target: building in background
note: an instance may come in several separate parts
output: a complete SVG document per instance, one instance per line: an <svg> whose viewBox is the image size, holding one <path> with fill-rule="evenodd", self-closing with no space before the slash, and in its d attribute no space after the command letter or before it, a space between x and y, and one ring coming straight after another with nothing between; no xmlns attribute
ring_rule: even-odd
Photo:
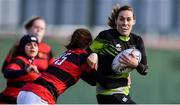
<svg viewBox="0 0 180 105"><path fill-rule="evenodd" d="M4 29L13 28L18 28L23 26L24 21L33 16L39 15L44 17L51 26L72 25L84 25L90 27L103 26L107 26L107 19L111 12L113 6L117 3L121 5L127 4L128 5L132 5L135 11L137 18L137 23L134 30L144 33L156 33L166 36L170 33L174 35L179 37L178 33L180 28L180 21L177 20L180 18L180 0L0 0L0 30Z"/></svg>

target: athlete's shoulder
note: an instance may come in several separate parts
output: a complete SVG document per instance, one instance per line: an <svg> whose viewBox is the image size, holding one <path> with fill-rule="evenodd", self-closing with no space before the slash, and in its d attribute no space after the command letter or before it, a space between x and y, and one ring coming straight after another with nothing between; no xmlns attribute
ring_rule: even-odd
<svg viewBox="0 0 180 105"><path fill-rule="evenodd" d="M99 33L99 35L104 34L112 34L118 31L115 30L117 29L106 29L108 30L104 30Z"/></svg>
<svg viewBox="0 0 180 105"><path fill-rule="evenodd" d="M13 58L10 63L10 64L14 64L14 63L18 65L23 68L24 66L25 68L26 63L30 62L28 60L28 59L23 56L18 56L14 58Z"/></svg>
<svg viewBox="0 0 180 105"><path fill-rule="evenodd" d="M133 33L131 33L131 36L133 40L138 41L142 41L143 40L141 36L137 34Z"/></svg>
<svg viewBox="0 0 180 105"><path fill-rule="evenodd" d="M21 60L25 62L29 60L23 56L18 56L12 59L15 60Z"/></svg>
<svg viewBox="0 0 180 105"><path fill-rule="evenodd" d="M45 51L44 50L48 52L51 51L51 47L46 43L42 42L43 43L39 43L39 48L40 52L41 50Z"/></svg>
<svg viewBox="0 0 180 105"><path fill-rule="evenodd" d="M106 30L101 31L98 35L97 38L104 39L108 39L106 40L113 38L111 37L119 33L117 31L116 29L108 29Z"/></svg>
<svg viewBox="0 0 180 105"><path fill-rule="evenodd" d="M46 44L48 43L41 42L40 44L39 42L39 47L41 47L51 49L50 45Z"/></svg>
<svg viewBox="0 0 180 105"><path fill-rule="evenodd" d="M72 53L78 55L84 54L88 54L86 50L78 48L77 49L67 50L66 53Z"/></svg>
<svg viewBox="0 0 180 105"><path fill-rule="evenodd" d="M74 51L74 57L73 56L71 57L73 58L69 58L71 59L75 58L74 59L75 61L73 62L79 61L76 63L79 63L81 65L86 62L88 55L87 51L83 49L78 49L80 48L72 50L73 53ZM71 51L70 50L70 52L71 52ZM78 55L78 56L77 57L77 55ZM78 59L78 60L77 61L77 59Z"/></svg>

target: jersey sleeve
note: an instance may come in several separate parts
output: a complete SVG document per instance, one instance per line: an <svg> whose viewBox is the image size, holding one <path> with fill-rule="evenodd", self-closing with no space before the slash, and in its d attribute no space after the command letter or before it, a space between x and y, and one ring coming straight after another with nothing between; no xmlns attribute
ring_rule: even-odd
<svg viewBox="0 0 180 105"><path fill-rule="evenodd" d="M136 69L140 74L145 75L147 74L148 70L147 59L145 50L144 43L141 37L139 40L139 50L140 50L142 54L142 58Z"/></svg>
<svg viewBox="0 0 180 105"><path fill-rule="evenodd" d="M91 51L91 52L95 52L96 53L100 52L104 45L104 43L102 39L103 35L103 31L102 33L101 31L92 43L89 48Z"/></svg>
<svg viewBox="0 0 180 105"><path fill-rule="evenodd" d="M27 74L25 65L23 61L19 59L15 58L17 59L13 59L11 63L8 65L7 66L4 71L4 73L3 73L5 78L10 78L8 79L13 78L17 78L26 74Z"/></svg>
<svg viewBox="0 0 180 105"><path fill-rule="evenodd" d="M89 72L90 71L90 67L88 66L87 61L88 54L82 54L80 55L79 56L78 61L80 66L83 71Z"/></svg>

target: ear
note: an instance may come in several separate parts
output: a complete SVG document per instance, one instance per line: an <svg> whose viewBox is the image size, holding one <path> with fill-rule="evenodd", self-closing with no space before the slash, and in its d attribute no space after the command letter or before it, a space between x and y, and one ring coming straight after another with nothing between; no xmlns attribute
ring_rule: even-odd
<svg viewBox="0 0 180 105"><path fill-rule="evenodd" d="M133 25L137 24L136 23L136 19L133 20Z"/></svg>
<svg viewBox="0 0 180 105"><path fill-rule="evenodd" d="M117 19L115 19L115 24L117 24Z"/></svg>

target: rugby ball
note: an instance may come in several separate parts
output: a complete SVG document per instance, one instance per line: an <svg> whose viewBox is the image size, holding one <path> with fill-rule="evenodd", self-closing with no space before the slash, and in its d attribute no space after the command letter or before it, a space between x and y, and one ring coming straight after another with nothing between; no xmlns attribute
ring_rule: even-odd
<svg viewBox="0 0 180 105"><path fill-rule="evenodd" d="M114 73L119 74L131 72L133 69L134 68L126 68L128 67L124 64L120 63L121 59L120 56L124 55L127 56L131 56L129 57L133 56L129 54L133 54L136 58L138 61L139 62L140 62L142 57L141 53L138 49L132 48L124 50L117 55L114 59L112 63L112 69Z"/></svg>

